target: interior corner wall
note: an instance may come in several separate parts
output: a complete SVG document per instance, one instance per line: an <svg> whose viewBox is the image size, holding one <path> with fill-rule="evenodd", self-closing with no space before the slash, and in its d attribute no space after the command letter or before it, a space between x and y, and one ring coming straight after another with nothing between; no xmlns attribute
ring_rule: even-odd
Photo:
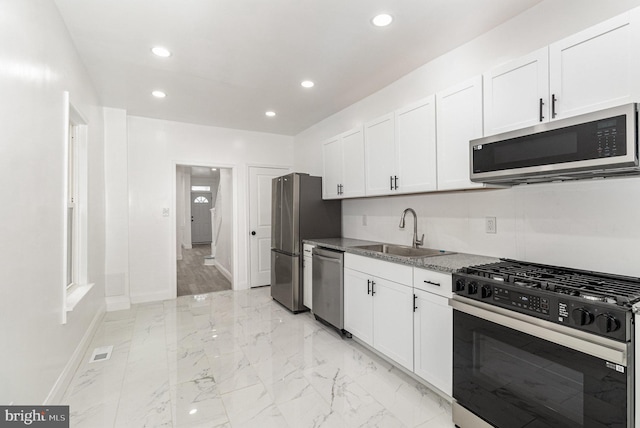
<svg viewBox="0 0 640 428"><path fill-rule="evenodd" d="M398 222L403 209L412 206L419 215L418 231L425 234L425 246L455 251L521 259L528 261L640 276L640 266L633 255L640 240L640 178L621 178L604 180L517 186L509 189L436 193L402 196L349 199L343 201L343 236L401 244L411 243L411 228L399 229ZM295 169L322 175L322 142L345 131L512 60L640 5L640 0L624 0L608 3L605 9L601 0L545 0L507 22L463 45L433 60L377 92L303 131L295 137ZM498 234L485 234L484 224L486 216L497 217Z"/></svg>
<svg viewBox="0 0 640 428"><path fill-rule="evenodd" d="M233 209L233 191L232 170L227 168L220 169L220 184L219 188L220 194L220 206L216 212L220 217L221 222L220 233L216 246L216 265L226 277L233 281L233 219L240 216L234 216Z"/></svg>
<svg viewBox="0 0 640 428"><path fill-rule="evenodd" d="M235 227L233 232L234 250L238 260L232 260L238 267L238 277L234 278L235 288L248 288L248 216L247 212L248 188L248 165L274 165L289 167L293 164L293 137L145 118L128 116L129 231L129 270L131 297L133 303L173 298L176 294L175 285L176 262L175 257L175 183L176 165L196 165L234 168L235 180L234 194L237 207L234 216ZM163 208L171 208L169 217L163 216Z"/></svg>
<svg viewBox="0 0 640 428"><path fill-rule="evenodd" d="M103 111L91 82L69 36L68 32L54 2L39 2L19 0L3 0L0 9L0 94L0 116L2 120L2 146L0 158L0 196L3 202L0 207L0 223L4 226L0 246L2 297L0 301L0 402L29 405L40 404L55 397L49 395L61 386L63 375L74 369L68 366L93 325L104 314L105 270L105 219ZM87 120L88 192L88 249L87 260L88 280L96 284L67 317L67 324L61 324L63 307L65 274L64 258L65 189L66 118L65 91L69 93L71 103Z"/></svg>

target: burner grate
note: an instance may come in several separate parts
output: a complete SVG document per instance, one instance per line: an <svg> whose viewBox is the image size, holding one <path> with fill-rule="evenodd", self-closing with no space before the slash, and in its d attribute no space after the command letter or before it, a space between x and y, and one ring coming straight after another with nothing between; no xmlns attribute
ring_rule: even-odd
<svg viewBox="0 0 640 428"><path fill-rule="evenodd" d="M607 302L628 306L640 301L640 278L635 278L603 273L586 271L524 262L514 260L505 259L501 262L474 266L466 268L466 273L481 277L494 279L529 288L537 288L562 294L582 297L590 300Z"/></svg>

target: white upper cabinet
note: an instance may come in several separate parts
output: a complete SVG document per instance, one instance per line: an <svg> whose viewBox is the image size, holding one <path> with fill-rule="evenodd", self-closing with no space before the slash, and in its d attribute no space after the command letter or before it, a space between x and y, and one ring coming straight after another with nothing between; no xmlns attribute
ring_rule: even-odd
<svg viewBox="0 0 640 428"><path fill-rule="evenodd" d="M550 92L552 96L552 109L551 120L577 115L630 102L637 101L639 79L637 75L638 65L638 47L640 43L638 8L608 20L551 45L549 49L550 61Z"/></svg>
<svg viewBox="0 0 640 428"><path fill-rule="evenodd" d="M435 96L433 95L396 111L395 116L396 140L397 189L398 193L411 193L437 190L436 147L436 119Z"/></svg>
<svg viewBox="0 0 640 428"><path fill-rule="evenodd" d="M480 183L470 182L469 141L481 137L483 129L482 100L482 77L479 76L436 94L437 140L437 174L438 190L452 190L485 187Z"/></svg>
<svg viewBox="0 0 640 428"><path fill-rule="evenodd" d="M436 190L436 135L435 96L431 96L365 124L366 195L370 196L431 191Z"/></svg>
<svg viewBox="0 0 640 428"><path fill-rule="evenodd" d="M322 183L323 199L332 199L339 198L339 186L342 181L342 141L339 135L324 142L322 147L323 155L323 178Z"/></svg>
<svg viewBox="0 0 640 428"><path fill-rule="evenodd" d="M391 113L365 124L365 159L366 195L369 196L389 194L394 190L395 160L395 118L393 113Z"/></svg>
<svg viewBox="0 0 640 428"><path fill-rule="evenodd" d="M338 199L352 197L364 196L364 145L362 128L356 128L323 142L323 199Z"/></svg>
<svg viewBox="0 0 640 428"><path fill-rule="evenodd" d="M640 45L639 9L634 10L608 20L523 57L492 69L484 74L484 117L485 135L492 135L541 123L586 113L622 104L638 101L640 80L635 77L634 72L640 64L637 52Z"/></svg>
<svg viewBox="0 0 640 428"><path fill-rule="evenodd" d="M483 75L484 93L484 127L485 135L492 135L534 125L543 121L548 121L549 115L549 75L548 48L546 47L533 53L490 70Z"/></svg>

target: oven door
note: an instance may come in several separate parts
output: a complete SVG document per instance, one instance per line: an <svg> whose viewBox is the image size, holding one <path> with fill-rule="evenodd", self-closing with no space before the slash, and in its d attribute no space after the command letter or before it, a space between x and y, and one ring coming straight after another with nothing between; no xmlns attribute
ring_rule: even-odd
<svg viewBox="0 0 640 428"><path fill-rule="evenodd" d="M478 417L498 428L632 427L633 394L632 389L632 375L626 365L631 345L600 338L581 337L581 332L524 315L456 296L450 301L454 309L453 381L454 423L463 428L469 428L484 425L479 421L470 423L469 415ZM459 414L466 414L466 418L456 420L456 406L463 406Z"/></svg>

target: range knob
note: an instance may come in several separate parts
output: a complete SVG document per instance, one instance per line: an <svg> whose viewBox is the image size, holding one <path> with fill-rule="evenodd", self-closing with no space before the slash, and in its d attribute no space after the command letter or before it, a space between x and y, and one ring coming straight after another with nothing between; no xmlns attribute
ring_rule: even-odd
<svg viewBox="0 0 640 428"><path fill-rule="evenodd" d="M476 294L477 292L478 287L476 282L470 282L467 286L467 294L471 295L472 294Z"/></svg>
<svg viewBox="0 0 640 428"><path fill-rule="evenodd" d="M613 315L609 314L601 314L596 317L596 324L599 330L603 333L607 333L615 331L620 328L620 321L616 319Z"/></svg>
<svg viewBox="0 0 640 428"><path fill-rule="evenodd" d="M491 296L492 294L492 289L490 285L484 284L486 285L482 285L481 290L481 297L483 298L487 298Z"/></svg>
<svg viewBox="0 0 640 428"><path fill-rule="evenodd" d="M572 310L571 317L576 324L581 326L583 325L587 325L592 323L594 319L593 315L585 308L581 307L582 308L577 308Z"/></svg>
<svg viewBox="0 0 640 428"><path fill-rule="evenodd" d="M462 279L458 279L456 282L455 287L455 291L463 291L465 288L465 281Z"/></svg>

